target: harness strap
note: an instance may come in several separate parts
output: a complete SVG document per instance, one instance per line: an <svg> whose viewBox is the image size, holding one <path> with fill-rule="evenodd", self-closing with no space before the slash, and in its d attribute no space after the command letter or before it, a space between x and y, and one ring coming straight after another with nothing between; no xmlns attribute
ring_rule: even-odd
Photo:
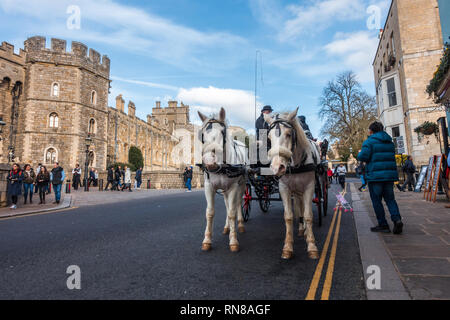
<svg viewBox="0 0 450 320"><path fill-rule="evenodd" d="M317 166L313 163L311 164L309 164L300 166L292 167L294 166L289 166L286 171L286 174L296 174L314 171L316 171Z"/></svg>

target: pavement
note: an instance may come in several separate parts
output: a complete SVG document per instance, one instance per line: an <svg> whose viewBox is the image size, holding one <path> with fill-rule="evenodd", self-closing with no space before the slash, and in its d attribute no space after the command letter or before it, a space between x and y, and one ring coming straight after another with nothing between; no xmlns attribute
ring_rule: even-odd
<svg viewBox="0 0 450 320"><path fill-rule="evenodd" d="M241 250L237 253L230 253L227 236L222 235L225 218L225 207L221 196L217 195L213 242L213 249L209 252L201 252L201 244L204 236L206 203L202 189L189 193L181 192L154 194L150 196L113 192L114 196L98 204L80 205L75 201L76 206L49 214L32 215L0 220L0 299L173 299L177 300L196 299L209 299L304 300L311 289L314 276L319 273L314 299L321 299L331 275L329 300L357 300L366 299L362 269L354 221L351 213L341 213L341 218L332 226L333 210L336 200L335 194L341 191L340 187L332 185L329 203L330 211L320 228L316 222L313 227L318 248L326 258L322 271L318 272L319 261L308 258L304 239L295 237L294 258L288 262L281 259L285 231L282 203L273 202L268 214L261 213L257 203L253 203L250 219L246 226L246 233L238 235ZM67 272L68 266L78 266L81 271L81 290L69 290L66 283L70 276ZM322 252L328 234L332 234L333 227L340 228L336 241L331 244L327 255ZM121 197L143 197L138 199L114 201ZM335 253L333 264L329 263L332 251ZM314 209L316 220L318 212Z"/></svg>
<svg viewBox="0 0 450 320"><path fill-rule="evenodd" d="M382 240L382 244L402 282L410 298L417 300L431 299L436 300L442 299L446 300L450 299L450 210L444 207L449 203L445 196L439 196L436 203L424 201L423 193L405 192L396 191L395 193L404 225L404 231L402 235L384 234L377 234L377 238ZM352 193L361 199L359 207L362 212L366 212L366 216L371 220L368 224L376 225L376 220L368 192L359 193L355 189L361 184L355 184L352 188ZM392 271L390 267L386 276L385 285L390 286L399 291L397 297L405 298L396 278L391 280ZM387 292L395 296L396 291ZM363 249L360 254L364 256ZM389 211L385 208L387 215ZM369 225L363 227L367 229Z"/></svg>

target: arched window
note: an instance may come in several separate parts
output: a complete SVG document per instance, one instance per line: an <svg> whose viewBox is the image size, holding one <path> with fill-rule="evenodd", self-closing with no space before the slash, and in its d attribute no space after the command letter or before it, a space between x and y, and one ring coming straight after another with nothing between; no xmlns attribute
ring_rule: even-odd
<svg viewBox="0 0 450 320"><path fill-rule="evenodd" d="M57 113L51 113L49 117L49 127L52 128L58 128L59 126L59 118Z"/></svg>
<svg viewBox="0 0 450 320"><path fill-rule="evenodd" d="M89 122L88 131L89 134L94 134L95 132L95 128L96 130L95 126L96 124L95 119L91 118Z"/></svg>
<svg viewBox="0 0 450 320"><path fill-rule="evenodd" d="M52 86L51 91L51 95L55 97L58 97L60 92L60 87L58 83L53 83Z"/></svg>
<svg viewBox="0 0 450 320"><path fill-rule="evenodd" d="M57 150L51 147L47 149L45 153L45 163L47 164L51 164L57 162Z"/></svg>
<svg viewBox="0 0 450 320"><path fill-rule="evenodd" d="M88 155L88 159L89 165L90 167L94 167L95 153L92 151L90 151Z"/></svg>
<svg viewBox="0 0 450 320"><path fill-rule="evenodd" d="M95 105L97 104L97 95L96 91L92 91L91 96L91 103Z"/></svg>

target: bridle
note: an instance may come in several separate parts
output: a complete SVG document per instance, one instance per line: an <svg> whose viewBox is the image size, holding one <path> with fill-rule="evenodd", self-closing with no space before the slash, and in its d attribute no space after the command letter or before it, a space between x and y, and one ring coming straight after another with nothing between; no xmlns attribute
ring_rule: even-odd
<svg viewBox="0 0 450 320"><path fill-rule="evenodd" d="M214 119L211 119L205 123L202 128L200 132L201 136L200 136L202 144L203 146L204 142L204 130L208 130L212 129L213 124L217 123L218 124L223 127L222 134L223 139L222 143L223 155L223 163L226 164L226 145L227 133L227 129L226 125L222 122L218 120ZM218 171L220 171L223 165L219 165L219 167Z"/></svg>
<svg viewBox="0 0 450 320"><path fill-rule="evenodd" d="M277 116L276 114L276 118L272 123L269 128L267 135L269 137L270 132L275 129L276 130L280 131L280 135L281 133L281 126L283 126L287 128L292 130L292 134L291 138L292 140L292 144L291 151L294 152L295 148L297 145L297 135L296 131L294 127L291 123L286 120L280 119L278 114Z"/></svg>

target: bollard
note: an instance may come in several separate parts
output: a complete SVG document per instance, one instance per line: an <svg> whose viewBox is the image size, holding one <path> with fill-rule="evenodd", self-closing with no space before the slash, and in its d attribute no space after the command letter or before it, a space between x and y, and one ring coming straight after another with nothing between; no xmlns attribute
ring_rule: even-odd
<svg viewBox="0 0 450 320"><path fill-rule="evenodd" d="M98 183L99 187L99 191L103 191L103 179L100 179Z"/></svg>
<svg viewBox="0 0 450 320"><path fill-rule="evenodd" d="M151 183L149 178L147 181L147 189L151 189Z"/></svg>
<svg viewBox="0 0 450 320"><path fill-rule="evenodd" d="M48 188L48 193L50 194L52 191L52 185L53 184L49 183Z"/></svg>
<svg viewBox="0 0 450 320"><path fill-rule="evenodd" d="M72 181L68 180L66 182L66 194L70 194L71 190L71 186L70 182Z"/></svg>

